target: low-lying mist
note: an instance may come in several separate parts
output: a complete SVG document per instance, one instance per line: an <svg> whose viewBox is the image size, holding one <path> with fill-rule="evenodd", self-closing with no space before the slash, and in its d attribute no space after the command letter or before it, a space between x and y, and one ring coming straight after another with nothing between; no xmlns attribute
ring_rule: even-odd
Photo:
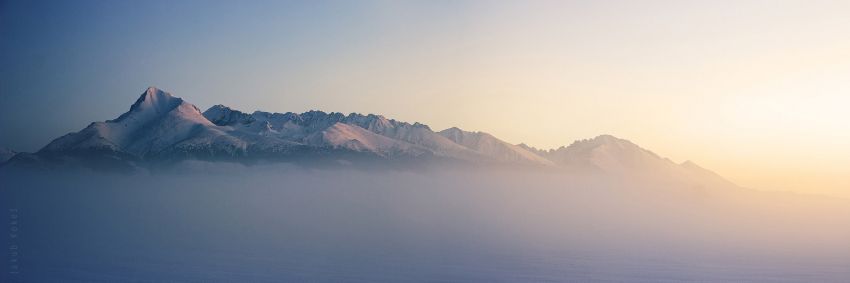
<svg viewBox="0 0 850 283"><path fill-rule="evenodd" d="M847 282L850 278L850 202L831 198L755 191L737 188L713 188L599 175L489 169L485 170L369 171L337 169L311 169L274 165L249 167L198 162L174 171L128 175L85 173L0 173L3 210L15 209L19 214L20 238L6 239L20 246L20 276L28 281L113 282L146 281L239 281L262 282L299 281L467 281L490 282L543 281L720 281Z"/></svg>

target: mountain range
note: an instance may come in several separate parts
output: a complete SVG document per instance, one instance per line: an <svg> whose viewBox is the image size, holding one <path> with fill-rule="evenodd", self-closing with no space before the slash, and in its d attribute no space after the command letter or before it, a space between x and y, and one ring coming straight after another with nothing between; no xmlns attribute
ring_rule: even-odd
<svg viewBox="0 0 850 283"><path fill-rule="evenodd" d="M193 104L151 86L135 101L127 112L112 120L92 123L82 130L59 137L35 153L3 152L6 167L35 167L39 168L80 167L102 170L123 170L171 164L185 160L221 161L247 163L268 162L287 162L305 164L326 164L348 166L383 164L388 166L450 163L477 166L489 165L535 167L559 170L600 172L620 174L677 176L685 179L699 176L721 182L721 177L690 162L677 164L627 140L608 135L573 142L571 145L549 150L540 150L524 144L514 145L487 133L466 131L455 127L436 132L424 124L402 122L379 115L314 111L299 113L244 112L217 104L203 112Z"/></svg>

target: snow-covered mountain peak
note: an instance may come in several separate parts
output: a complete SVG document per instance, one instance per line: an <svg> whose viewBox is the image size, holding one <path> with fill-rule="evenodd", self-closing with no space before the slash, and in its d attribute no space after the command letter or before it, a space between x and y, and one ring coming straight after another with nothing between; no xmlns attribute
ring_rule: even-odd
<svg viewBox="0 0 850 283"><path fill-rule="evenodd" d="M519 143L521 144L517 144L517 146L531 152L543 157L547 156L551 150L538 149L538 148L529 145L525 143Z"/></svg>
<svg viewBox="0 0 850 283"><path fill-rule="evenodd" d="M365 129L375 132L382 133L386 131L399 125L395 120L388 119L382 115L370 114L365 115L358 113L351 113L343 119L348 123L357 125Z"/></svg>
<svg viewBox="0 0 850 283"><path fill-rule="evenodd" d="M239 123L242 124L246 124L250 123L254 121L253 115L241 112L242 111L235 110L223 105L219 104L209 108L209 109L203 112L203 116L207 119L214 124L221 126L231 125Z"/></svg>
<svg viewBox="0 0 850 283"><path fill-rule="evenodd" d="M416 128L421 128L425 129L429 131L431 131L431 129L428 125L417 122L414 122L413 127Z"/></svg>
<svg viewBox="0 0 850 283"><path fill-rule="evenodd" d="M150 97L155 99L158 98L167 98L172 97L174 96L165 91L153 86L151 86L146 89L144 94L142 96L146 97Z"/></svg>
<svg viewBox="0 0 850 283"><path fill-rule="evenodd" d="M563 166L579 169L603 170L609 172L621 172L675 166L668 160L664 159L652 152L642 148L628 140L618 138L611 135L601 135L591 139L578 140L567 146L546 152L542 151L538 152L554 162Z"/></svg>
<svg viewBox="0 0 850 283"><path fill-rule="evenodd" d="M56 139L50 143L42 150L48 152L105 150L111 152L118 152L129 153L140 156L168 147L172 142L181 140L193 134L196 126L214 126L211 122L203 116L198 108L180 98L154 87L150 87L139 97L129 110L115 119L102 122L95 122L79 132L70 134Z"/></svg>
<svg viewBox="0 0 850 283"><path fill-rule="evenodd" d="M471 136L482 137L495 138L494 136L488 133L480 131L465 131L457 127L451 127L439 132L442 135L457 142L462 139L466 136Z"/></svg>
<svg viewBox="0 0 850 283"><path fill-rule="evenodd" d="M599 141L602 142L611 142L624 141L624 139L621 139L609 134L602 134L590 139L593 140Z"/></svg>
<svg viewBox="0 0 850 283"><path fill-rule="evenodd" d="M175 97L169 93L154 87L148 87L133 106L143 109L152 109L159 112L164 112L178 105L184 101L181 98Z"/></svg>
<svg viewBox="0 0 850 283"><path fill-rule="evenodd" d="M234 110L229 107L222 104L217 104L207 109L205 112L213 110L216 111L229 111Z"/></svg>
<svg viewBox="0 0 850 283"><path fill-rule="evenodd" d="M454 136L456 137L461 135L465 132L464 131L457 127L451 127L438 132L445 136Z"/></svg>
<svg viewBox="0 0 850 283"><path fill-rule="evenodd" d="M464 140L472 139L479 140L483 137L493 137L487 133L481 132L477 132L465 131L457 127L452 127L446 129L439 132L438 133L443 136L455 142L463 145L465 143Z"/></svg>
<svg viewBox="0 0 850 283"><path fill-rule="evenodd" d="M461 145L474 151L502 162L515 162L542 165L553 165L552 162L522 147L505 142L485 132L469 132L456 127L451 127L437 133L453 142Z"/></svg>
<svg viewBox="0 0 850 283"><path fill-rule="evenodd" d="M585 140L588 143L596 145L612 144L625 145L634 145L632 142L627 140L618 138L612 135L606 134L602 134L591 139Z"/></svg>
<svg viewBox="0 0 850 283"><path fill-rule="evenodd" d="M484 132L463 130L455 126L436 133L424 124L399 121L375 114L328 112L313 110L301 113L243 112L221 104L213 106L202 113L193 105L160 89L152 87L145 90L127 112L113 120L93 123L79 132L69 134L54 140L31 157L54 160L71 159L90 164L126 164L168 161L176 161L194 158L246 162L261 160L281 161L342 160L347 158L384 160L457 161L479 164L506 164L572 168L617 173L631 173L664 172L684 178L696 177L718 183L724 182L718 176L690 162L676 164L636 145L627 140L608 135L577 141L568 146L552 150L542 150L523 144L511 144ZM15 157L8 163L22 158Z"/></svg>
<svg viewBox="0 0 850 283"><path fill-rule="evenodd" d="M116 118L117 119L106 121L116 123L131 120L137 121L136 123L145 123L150 120L161 116L179 107L184 107L183 112L196 112L200 116L200 110L192 104L186 103L183 99L174 96L169 93L154 87L149 87L140 96L131 107L129 111Z"/></svg>
<svg viewBox="0 0 850 283"><path fill-rule="evenodd" d="M600 135L591 139L578 140L574 142L567 147L562 147L555 151L564 150L578 152L588 152L592 151L613 153L611 154L620 153L625 153L629 154L636 153L646 153L652 155L656 154L644 149L628 140L615 137L615 136L604 134L606 135Z"/></svg>

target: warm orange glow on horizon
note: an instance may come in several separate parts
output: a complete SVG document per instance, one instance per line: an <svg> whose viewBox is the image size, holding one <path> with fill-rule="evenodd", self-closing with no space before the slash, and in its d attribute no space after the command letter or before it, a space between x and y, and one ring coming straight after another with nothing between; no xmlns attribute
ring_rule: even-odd
<svg viewBox="0 0 850 283"><path fill-rule="evenodd" d="M436 40L412 53L395 53L393 48L368 62L358 57L340 57L347 69L337 61L325 68L327 81L315 86L323 93L337 93L334 110L379 113L404 120L424 122L439 130L453 126L490 133L514 143L523 142L537 147L552 148L601 134L611 134L631 140L677 162L692 160L746 187L849 196L850 156L850 112L845 110L850 103L850 38L834 36L850 31L850 25L841 9L827 5L779 4L770 10L750 2L737 10L763 11L740 17L733 11L707 3L689 5L674 2L661 5L621 4L634 7L615 10L597 6L579 7L597 12L594 19L581 19L587 26L565 25L555 11L578 8L554 3L493 8L475 15L475 21L452 42ZM316 98L315 104L328 104L325 98ZM284 101L269 100L270 104L287 105Z"/></svg>

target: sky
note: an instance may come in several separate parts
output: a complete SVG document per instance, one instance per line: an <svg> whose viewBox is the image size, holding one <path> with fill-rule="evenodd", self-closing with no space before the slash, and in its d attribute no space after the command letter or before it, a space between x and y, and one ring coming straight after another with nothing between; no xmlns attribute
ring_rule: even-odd
<svg viewBox="0 0 850 283"><path fill-rule="evenodd" d="M35 151L60 135L81 129L91 122L117 118L149 86L157 86L204 109L219 103L246 111L300 112L312 109L348 113L375 113L399 120L429 124L435 131L454 126L468 130L488 132L511 143L523 142L539 148L553 148L606 133L625 138L676 162L691 160L743 186L767 190L785 190L850 197L850 37L850 1L202 1L0 1L0 145L19 151Z"/></svg>

